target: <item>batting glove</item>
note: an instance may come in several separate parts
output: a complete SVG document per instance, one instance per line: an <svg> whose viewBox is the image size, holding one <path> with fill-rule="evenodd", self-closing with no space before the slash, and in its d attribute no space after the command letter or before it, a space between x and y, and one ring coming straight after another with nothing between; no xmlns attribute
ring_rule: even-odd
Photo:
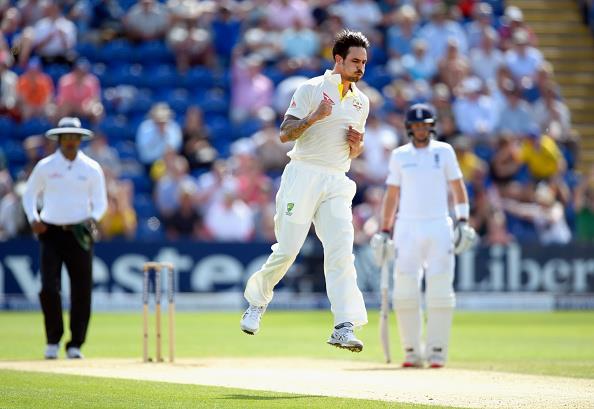
<svg viewBox="0 0 594 409"><path fill-rule="evenodd" d="M386 261L392 259L395 254L395 250L394 243L390 236L388 232L378 232L371 237L370 246L373 252L373 256L375 261L377 265L381 267Z"/></svg>
<svg viewBox="0 0 594 409"><path fill-rule="evenodd" d="M455 254L459 254L469 249L474 246L477 240L477 236L475 230L470 226L466 220L460 220L456 222L454 230L454 250Z"/></svg>

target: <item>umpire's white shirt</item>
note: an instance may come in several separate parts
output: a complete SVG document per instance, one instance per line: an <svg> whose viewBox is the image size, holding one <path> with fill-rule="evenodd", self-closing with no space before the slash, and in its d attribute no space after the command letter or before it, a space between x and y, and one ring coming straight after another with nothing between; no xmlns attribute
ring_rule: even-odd
<svg viewBox="0 0 594 409"><path fill-rule="evenodd" d="M412 219L416 220L444 218L448 216L448 182L463 177L453 149L448 143L432 140L426 148L416 149L411 142L394 150L391 156L389 166L389 173L386 184L400 186L400 199L397 217L401 219Z"/></svg>
<svg viewBox="0 0 594 409"><path fill-rule="evenodd" d="M55 153L41 160L34 168L27 182L23 198L23 206L29 222L42 220L46 223L60 225L75 224L90 218L99 221L107 209L107 198L104 174L99 164L79 150L74 161L68 161L58 149ZM41 214L38 213L37 204L40 194L43 198L43 204Z"/></svg>
<svg viewBox="0 0 594 409"><path fill-rule="evenodd" d="M349 125L362 134L365 130L365 124L369 111L369 99L351 82L351 88L342 99L340 91L341 77L328 69L323 76L315 77L305 82L296 90L286 114L301 119L316 110L322 100L326 99L332 102L332 113L327 117L315 123L298 138L293 148L287 155L293 160L301 161L345 172L349 170L351 161L349 157L350 150L346 138L346 132Z"/></svg>

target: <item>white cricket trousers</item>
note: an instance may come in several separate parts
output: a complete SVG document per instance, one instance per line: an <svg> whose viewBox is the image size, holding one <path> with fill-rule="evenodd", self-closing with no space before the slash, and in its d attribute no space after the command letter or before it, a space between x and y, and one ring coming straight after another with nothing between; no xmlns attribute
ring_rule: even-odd
<svg viewBox="0 0 594 409"><path fill-rule="evenodd" d="M292 160L286 167L282 175L280 188L276 196L275 232L277 243L272 246L272 253L260 270L254 273L248 280L244 294L245 298L250 304L259 306L269 304L273 297L273 289L286 273L296 258L305 240L312 222L324 249L324 270L327 293L336 325L345 322L351 322L357 327L367 323L367 315L362 295L357 285L353 251L354 230L352 222L351 204L357 185L342 172L313 164Z"/></svg>
<svg viewBox="0 0 594 409"><path fill-rule="evenodd" d="M423 274L423 267L426 267L425 277L442 274L446 274L453 278L455 261L453 250L453 239L452 222L449 217L435 219L421 220L397 219L394 228L394 241L397 252L396 274L405 274L415 276L420 281Z"/></svg>
<svg viewBox="0 0 594 409"><path fill-rule="evenodd" d="M455 260L453 250L453 235L451 218L444 218L425 220L409 220L397 219L394 230L396 250L393 303L397 314L401 343L405 354L412 354L420 357L423 352L421 337L422 337L421 295L420 286L424 269L426 289L425 298L427 310L426 354L428 359L443 364L447 358L449 337L455 301L453 285Z"/></svg>

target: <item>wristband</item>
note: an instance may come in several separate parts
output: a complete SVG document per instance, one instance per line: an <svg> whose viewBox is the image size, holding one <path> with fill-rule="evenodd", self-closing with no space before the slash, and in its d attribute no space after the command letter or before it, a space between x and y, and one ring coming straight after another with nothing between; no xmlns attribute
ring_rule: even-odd
<svg viewBox="0 0 594 409"><path fill-rule="evenodd" d="M454 212L457 220L463 219L468 220L469 216L469 204L467 203L459 203L454 206Z"/></svg>

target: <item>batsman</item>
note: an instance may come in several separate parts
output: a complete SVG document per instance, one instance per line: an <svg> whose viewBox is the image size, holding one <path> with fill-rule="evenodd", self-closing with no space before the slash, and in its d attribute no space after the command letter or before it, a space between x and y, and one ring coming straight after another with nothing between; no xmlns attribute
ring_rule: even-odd
<svg viewBox="0 0 594 409"><path fill-rule="evenodd" d="M396 313L401 344L404 354L403 367L424 367L426 361L431 368L443 368L447 359L449 337L455 302L453 285L455 256L471 247L476 240L476 233L468 223L469 205L467 193L460 168L453 149L449 144L434 140L436 119L431 108L424 104L414 104L407 110L405 123L410 142L394 150L391 155L385 193L380 218L380 231L372 237L371 244L376 262L382 266L390 262L389 257L394 254L394 276L393 306ZM425 277L426 337L423 343L423 318L421 304L421 283ZM448 199L448 188L453 193L455 225L449 216Z"/></svg>

